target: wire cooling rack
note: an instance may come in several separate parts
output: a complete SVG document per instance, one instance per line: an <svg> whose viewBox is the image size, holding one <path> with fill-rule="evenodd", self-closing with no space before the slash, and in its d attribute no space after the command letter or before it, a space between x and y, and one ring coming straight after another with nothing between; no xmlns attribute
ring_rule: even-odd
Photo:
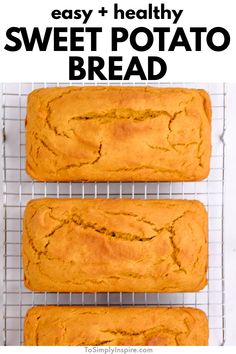
<svg viewBox="0 0 236 354"><path fill-rule="evenodd" d="M33 182L25 173L25 130L24 124L27 96L33 89L41 87L56 86L60 85L56 83L47 84L43 83L35 84L23 83L19 84L2 84L3 139L4 191L3 190L4 238L4 275L3 294L4 298L3 309L3 332L0 336L0 340L5 345L23 345L23 324L26 311L33 305L50 305L54 304L63 305L126 305L134 306L140 305L151 306L155 305L164 306L190 306L199 308L205 311L209 319L211 345L223 345L225 337L223 257L224 191L224 145L223 136L225 128L225 103L226 89L224 84L188 84L184 83L148 84L164 87L184 87L205 88L211 95L213 110L213 123L212 136L213 146L211 162L211 172L208 179L200 182L161 183L49 183ZM187 199L197 199L203 202L208 210L209 220L209 258L208 285L204 290L197 293L178 293L174 294L142 293L47 293L31 292L24 288L21 254L22 219L26 203L31 199L43 197L69 198L102 198Z"/></svg>

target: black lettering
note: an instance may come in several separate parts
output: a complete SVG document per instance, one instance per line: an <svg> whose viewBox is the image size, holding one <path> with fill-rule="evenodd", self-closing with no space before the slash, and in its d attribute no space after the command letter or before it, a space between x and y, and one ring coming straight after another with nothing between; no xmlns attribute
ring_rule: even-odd
<svg viewBox="0 0 236 354"><path fill-rule="evenodd" d="M81 10L75 10L74 13L74 19L80 19L81 17L81 12L80 14Z"/></svg>
<svg viewBox="0 0 236 354"><path fill-rule="evenodd" d="M139 27L135 29L134 29L130 35L130 42L133 48L138 51L145 51L151 48L152 45L154 40L152 32L148 29L144 27ZM141 33L143 33L146 35L147 39L147 41L145 45L138 45L137 42L137 35Z"/></svg>
<svg viewBox="0 0 236 354"><path fill-rule="evenodd" d="M124 80L130 80L130 77L133 76L139 76L141 80L147 80L143 69L138 57L137 56L133 56L131 60L126 72L125 77L124 75Z"/></svg>
<svg viewBox="0 0 236 354"><path fill-rule="evenodd" d="M147 10L143 10L141 9L137 11L136 16L138 19L146 19L147 17Z"/></svg>
<svg viewBox="0 0 236 354"><path fill-rule="evenodd" d="M65 36L60 35L67 32L67 28L60 27L56 27L55 29L54 27L54 50L57 51L67 51L67 45L64 45L64 46L60 43L64 42L67 42L67 37Z"/></svg>
<svg viewBox="0 0 236 354"><path fill-rule="evenodd" d="M134 19L135 17L135 11L131 9L130 9L126 11L126 17L129 19Z"/></svg>
<svg viewBox="0 0 236 354"><path fill-rule="evenodd" d="M91 51L96 51L97 49L97 33L102 32L102 28L100 27L87 27L85 30L85 31L90 33L91 35Z"/></svg>
<svg viewBox="0 0 236 354"><path fill-rule="evenodd" d="M128 33L127 29L126 29L122 27L112 27L112 41L111 48L112 46L112 51L117 51L117 44L123 42L125 42L128 38ZM119 36L117 35L122 34Z"/></svg>
<svg viewBox="0 0 236 354"><path fill-rule="evenodd" d="M207 35L207 43L210 48L211 49L215 51L222 51L226 49L229 46L230 42L230 36L229 32L225 29L221 27L215 27L210 30ZM224 39L223 43L221 45L217 45L213 42L213 38L216 33L220 33L223 35Z"/></svg>
<svg viewBox="0 0 236 354"><path fill-rule="evenodd" d="M103 58L96 56L92 57L88 57L88 79L90 80L94 80L94 74L96 74L100 80L107 80L103 73L101 71L104 67L105 63Z"/></svg>
<svg viewBox="0 0 236 354"><path fill-rule="evenodd" d="M70 47L71 51L83 51L85 46L77 45L78 42L83 42L84 39L83 36L77 36L78 32L84 32L84 28L78 27L71 27L70 32Z"/></svg>
<svg viewBox="0 0 236 354"><path fill-rule="evenodd" d="M118 19L119 17L120 14L120 19L124 19L124 11L118 8L118 4L116 2L114 5L114 19Z"/></svg>
<svg viewBox="0 0 236 354"><path fill-rule="evenodd" d="M61 18L61 14L60 10L55 9L55 10L52 11L51 15L53 19L60 19Z"/></svg>
<svg viewBox="0 0 236 354"><path fill-rule="evenodd" d="M62 15L63 19L72 19L73 17L73 15L72 10L70 10L66 9L62 11Z"/></svg>
<svg viewBox="0 0 236 354"><path fill-rule="evenodd" d="M122 70L122 66L120 65L116 65L115 61L121 61L123 60L122 56L116 56L118 57L112 56L110 57L109 58L109 80L122 80L122 75L119 75L114 72L116 71L120 71Z"/></svg>
<svg viewBox="0 0 236 354"><path fill-rule="evenodd" d="M52 29L51 27L47 27L45 31L44 37L42 38L38 27L34 27L32 33L31 38L28 37L27 31L25 27L21 27L20 29L21 29L22 36L24 43L26 51L32 51L34 48L36 42L40 51L46 51L49 41Z"/></svg>
<svg viewBox="0 0 236 354"><path fill-rule="evenodd" d="M191 29L190 27L190 32L196 33L195 34L195 50L197 51L201 51L202 45L202 33L207 32L207 28L205 27L192 27Z"/></svg>
<svg viewBox="0 0 236 354"><path fill-rule="evenodd" d="M183 10L175 11L177 10L172 10L172 12L175 17L174 22L173 20L173 24L177 24L178 21L183 12Z"/></svg>
<svg viewBox="0 0 236 354"><path fill-rule="evenodd" d="M154 17L156 19L160 19L160 10L158 6L155 6L154 9L152 9L152 4L149 4L149 14L151 10L152 12L153 10Z"/></svg>
<svg viewBox="0 0 236 354"><path fill-rule="evenodd" d="M170 28L166 27L154 27L153 30L154 32L158 32L159 34L159 46L158 50L161 51L165 51L165 33L170 32Z"/></svg>
<svg viewBox="0 0 236 354"><path fill-rule="evenodd" d="M94 10L89 10L87 13L86 10L82 10L82 12L84 16L83 24L86 24L88 21L93 11Z"/></svg>
<svg viewBox="0 0 236 354"><path fill-rule="evenodd" d="M167 67L166 63L162 58L158 57L148 57L148 80L159 80L163 77L164 77L167 71ZM155 73L154 66L155 63L159 64L160 68L158 73Z"/></svg>
<svg viewBox="0 0 236 354"><path fill-rule="evenodd" d="M176 47L184 47L186 51L191 51L191 48L189 44L188 40L186 36L183 28L179 27L178 26L175 33L169 48L169 51L174 51Z"/></svg>
<svg viewBox="0 0 236 354"><path fill-rule="evenodd" d="M16 33L20 33L20 28L16 27L11 27L7 29L6 33L6 37L15 44L14 46L7 44L5 45L4 49L8 51L13 52L18 51L22 46L21 40L13 35L14 31Z"/></svg>
<svg viewBox="0 0 236 354"><path fill-rule="evenodd" d="M86 72L84 68L83 69L84 62L83 58L76 56L71 56L73 57L69 57L69 80L82 80L85 78L86 74ZM75 73L78 72L77 74Z"/></svg>
<svg viewBox="0 0 236 354"><path fill-rule="evenodd" d="M165 14L167 14L167 18L170 19L171 19L171 10L167 9L165 9L165 4L161 4L161 18L163 19L165 18Z"/></svg>

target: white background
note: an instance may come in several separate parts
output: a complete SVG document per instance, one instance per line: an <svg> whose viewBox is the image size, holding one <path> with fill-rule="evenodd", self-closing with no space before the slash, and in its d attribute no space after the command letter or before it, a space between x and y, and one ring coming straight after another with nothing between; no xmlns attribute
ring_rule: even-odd
<svg viewBox="0 0 236 354"><path fill-rule="evenodd" d="M226 148L226 157L225 190L225 261L226 307L226 345L236 345L236 307L235 303L236 295L236 242L235 225L234 227L236 213L234 201L236 194L236 141L235 137L236 125L236 84L228 85L229 89L226 104L227 110L226 119L226 132L225 136Z"/></svg>
<svg viewBox="0 0 236 354"><path fill-rule="evenodd" d="M1 62L0 71L0 81L54 81L59 82L68 81L69 56L71 52L54 52L51 44L46 52L40 52L36 49L32 52L27 52L23 49L17 52L9 52L3 49L7 41L5 32L8 28L14 26L19 26L27 27L29 34L33 27L39 27L43 34L46 26L67 27L103 26L103 33L99 41L99 47L97 52L89 53L89 37L85 33L86 52L75 52L71 54L86 57L90 54L106 57L110 55L124 55L124 72L132 55L138 55L145 66L145 59L148 55L161 56L167 63L168 69L163 81L186 82L190 81L215 82L225 81L230 82L236 82L235 60L236 56L236 42L235 0L216 0L212 1L202 0L195 1L181 0L149 1L121 0L117 1L123 9L140 8L146 9L148 4L159 5L164 2L169 9L185 9L178 23L173 25L171 20L114 20L112 14L113 5L116 1L108 0L85 0L81 1L73 0L68 1L64 0L36 1L29 0L13 1L1 0L0 9L0 58ZM161 26L171 27L172 35L168 36L167 45L169 44L176 27L184 27L192 46L194 42L194 36L188 34L189 27L200 26L210 28L218 26L224 27L231 33L231 43L227 50L222 52L215 52L209 49L203 39L203 50L199 52L187 52L182 48L178 48L173 52L158 53L155 45L147 52L140 53L132 50L128 42L121 45L118 52L111 52L111 34L109 29L113 26L123 26L130 30L138 26L144 26L150 28ZM95 9L87 24L83 25L81 20L53 20L50 13L55 9ZM97 12L101 6L105 6L109 10L109 14L102 18ZM131 79L138 82L138 77Z"/></svg>
<svg viewBox="0 0 236 354"><path fill-rule="evenodd" d="M28 0L20 1L1 1L0 8L0 81L12 82L21 81L68 81L68 61L69 53L53 53L51 49L45 53L20 51L16 53L8 53L2 49L6 43L5 32L8 27L15 26L25 26L30 29L36 25L43 29L47 26L85 26L79 21L56 21L51 19L50 14L53 9L78 8L97 8L104 5L109 9L115 1L101 0L97 1L55 0L36 2ZM191 26L205 26L209 28L219 26L227 28L231 35L231 47L226 51L219 54L206 49L201 52L187 53L180 49L173 53L160 54L168 63L168 71L163 81L177 82L204 81L214 82L218 81L236 82L236 73L235 66L236 50L235 37L236 31L235 10L235 1L226 0L222 1L217 0L213 1L201 0L196 1L182 0L170 0L165 2L166 6L177 9L184 8L184 13L176 26L183 26L187 28ZM236 307L235 303L236 293L236 237L235 233L236 159L236 141L235 137L236 125L236 84L231 84L227 100L226 146L225 221L225 268L226 290L226 345L236 345ZM92 26L104 26L104 36L100 52L95 54L108 56L110 51L110 26L114 24L110 18L103 18L94 15L87 25ZM139 22L129 20L120 22L115 25L133 28L137 26L170 26L172 21L145 21ZM125 9L139 7L145 8L150 1L134 1L120 0L119 5ZM126 59L137 54L130 50L129 46L124 45L117 55L123 55ZM5 350L14 353L14 348L1 348L1 352ZM235 348L223 348L223 350L233 352ZM159 55L154 51L150 51L148 55ZM158 6L160 1L152 2ZM208 347L204 350L214 350ZM15 351L19 352L19 347Z"/></svg>

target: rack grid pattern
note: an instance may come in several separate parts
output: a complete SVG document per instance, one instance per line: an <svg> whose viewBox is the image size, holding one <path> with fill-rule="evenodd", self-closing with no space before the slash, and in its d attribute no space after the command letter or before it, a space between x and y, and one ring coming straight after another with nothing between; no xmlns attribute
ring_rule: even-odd
<svg viewBox="0 0 236 354"><path fill-rule="evenodd" d="M213 114L211 172L208 179L200 182L163 183L121 183L45 183L33 181L25 174L25 129L24 124L27 96L33 89L43 87L69 85L65 83L32 83L22 83L20 84L3 84L2 88L3 114L3 135L4 193L4 284L3 293L4 297L3 314L4 329L2 334L3 345L23 345L23 329L25 312L33 305L79 305L158 306L190 306L200 308L207 313L209 320L211 345L223 345L225 336L223 259L224 189L224 142L223 137L225 129L225 103L226 89L223 83L218 84L162 83L148 83L149 85L165 87L185 87L204 88L211 94ZM72 198L113 198L174 199L197 199L203 202L208 210L209 218L209 257L208 286L203 290L197 293L178 293L174 294L156 293L45 293L31 292L24 288L21 252L22 221L25 205L30 199L43 197Z"/></svg>

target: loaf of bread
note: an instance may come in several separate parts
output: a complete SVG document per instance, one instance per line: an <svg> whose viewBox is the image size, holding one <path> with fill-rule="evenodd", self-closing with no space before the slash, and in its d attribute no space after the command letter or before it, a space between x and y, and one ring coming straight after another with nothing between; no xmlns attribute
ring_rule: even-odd
<svg viewBox="0 0 236 354"><path fill-rule="evenodd" d="M74 346L79 346L90 345L94 346L103 345L123 345L132 346L136 345L165 346L184 346L182 345L203 346L208 345L208 321L204 312L200 310L191 308L166 308L144 307L79 307L41 306L31 308L28 312L25 319L24 340L24 345L41 346L61 345Z"/></svg>
<svg viewBox="0 0 236 354"><path fill-rule="evenodd" d="M26 208L24 218L23 247L23 255L25 286L33 291L68 292L169 292L198 291L206 285L207 257L207 214L202 204L197 201L110 199L41 199L30 201Z"/></svg>
<svg viewBox="0 0 236 354"><path fill-rule="evenodd" d="M211 150L211 112L209 96L204 90L144 87L72 87L39 89L32 92L29 96L26 123L26 172L35 179L43 181L192 181L203 179L208 176Z"/></svg>

